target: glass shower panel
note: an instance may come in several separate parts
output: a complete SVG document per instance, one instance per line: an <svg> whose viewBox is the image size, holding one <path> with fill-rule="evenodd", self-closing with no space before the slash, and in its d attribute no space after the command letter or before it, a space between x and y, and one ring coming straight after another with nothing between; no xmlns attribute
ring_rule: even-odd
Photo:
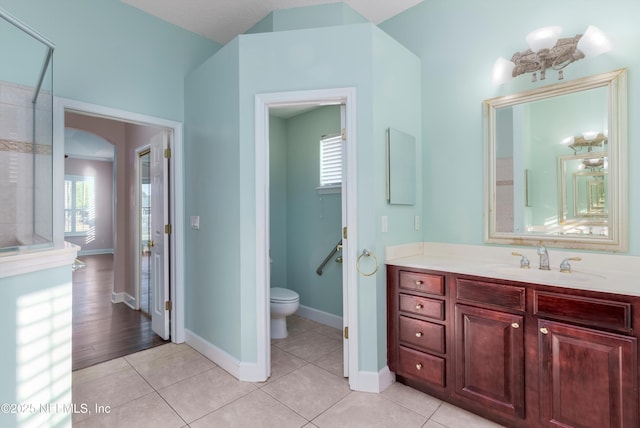
<svg viewBox="0 0 640 428"><path fill-rule="evenodd" d="M53 45L33 30L0 9L0 51L4 54L0 66L0 250L10 250L53 245L53 191L52 187L53 159L52 155L53 139L53 78L52 73Z"/></svg>

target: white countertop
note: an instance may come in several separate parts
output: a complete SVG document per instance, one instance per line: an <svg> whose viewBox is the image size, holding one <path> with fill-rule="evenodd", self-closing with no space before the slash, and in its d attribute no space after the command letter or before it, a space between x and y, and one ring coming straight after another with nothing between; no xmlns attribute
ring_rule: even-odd
<svg viewBox="0 0 640 428"><path fill-rule="evenodd" d="M80 247L70 243L64 242L63 246L46 248L34 250L25 249L0 253L0 278L8 277L68 265L70 270L73 262L77 256Z"/></svg>
<svg viewBox="0 0 640 428"><path fill-rule="evenodd" d="M421 242L403 245L387 247L385 251L385 263L404 267L426 269L547 285L636 296L640 296L640 257L623 255L586 253L548 248L551 271L538 270L539 260L535 247L522 248ZM560 272L559 266L563 259L576 256L581 257L582 261L571 261L572 273ZM513 256L511 252L517 252L527 256L530 262L530 269L520 268L520 257Z"/></svg>

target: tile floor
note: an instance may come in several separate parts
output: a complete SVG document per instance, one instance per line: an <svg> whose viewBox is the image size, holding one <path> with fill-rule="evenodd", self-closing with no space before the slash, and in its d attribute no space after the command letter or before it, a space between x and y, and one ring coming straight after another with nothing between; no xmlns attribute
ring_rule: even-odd
<svg viewBox="0 0 640 428"><path fill-rule="evenodd" d="M186 344L167 344L73 372L73 398L76 406L84 405L93 413L73 414L73 427L151 427L155 428L250 427L312 427L469 428L500 427L493 423L398 383L394 384L380 394L365 393L350 391L347 381L342 375L342 343L340 331L293 315L289 320L289 338L272 341L272 376L264 383L240 382ZM108 411L95 413L96 405Z"/></svg>

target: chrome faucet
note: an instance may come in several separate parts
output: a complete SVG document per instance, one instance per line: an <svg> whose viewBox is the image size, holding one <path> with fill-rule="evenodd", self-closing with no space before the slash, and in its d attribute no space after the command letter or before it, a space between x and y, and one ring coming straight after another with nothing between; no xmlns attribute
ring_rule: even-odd
<svg viewBox="0 0 640 428"><path fill-rule="evenodd" d="M537 254L540 256L540 260L539 269L542 270L550 270L549 259L548 251L547 250L545 246L541 243L537 250Z"/></svg>

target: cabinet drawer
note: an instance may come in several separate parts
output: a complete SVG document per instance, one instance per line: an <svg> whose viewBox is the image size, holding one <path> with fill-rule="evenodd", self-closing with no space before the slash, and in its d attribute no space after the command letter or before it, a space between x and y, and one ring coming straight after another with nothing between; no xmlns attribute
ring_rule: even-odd
<svg viewBox="0 0 640 428"><path fill-rule="evenodd" d="M525 287L512 286L486 282L461 279L457 279L456 294L457 299L497 306L503 308L507 308L524 311L525 309Z"/></svg>
<svg viewBox="0 0 640 428"><path fill-rule="evenodd" d="M399 307L400 311L413 313L419 315L440 320L444 320L444 301L417 296L404 294L400 294L399 299L400 297Z"/></svg>
<svg viewBox="0 0 640 428"><path fill-rule="evenodd" d="M428 351L432 351L440 353L445 353L445 326L402 316L400 318L400 341L409 344L414 345Z"/></svg>
<svg viewBox="0 0 640 428"><path fill-rule="evenodd" d="M434 294L440 295L444 295L444 280L443 276L437 275L404 271L400 271L400 282L399 284L400 288L410 290Z"/></svg>
<svg viewBox="0 0 640 428"><path fill-rule="evenodd" d="M596 327L607 328L625 332L632 332L631 317L631 304L629 303L598 299L554 293L550 292L536 291L534 295L534 315L576 322Z"/></svg>
<svg viewBox="0 0 640 428"><path fill-rule="evenodd" d="M445 385L445 359L416 351L401 346L399 352L399 374L424 381L444 387Z"/></svg>

